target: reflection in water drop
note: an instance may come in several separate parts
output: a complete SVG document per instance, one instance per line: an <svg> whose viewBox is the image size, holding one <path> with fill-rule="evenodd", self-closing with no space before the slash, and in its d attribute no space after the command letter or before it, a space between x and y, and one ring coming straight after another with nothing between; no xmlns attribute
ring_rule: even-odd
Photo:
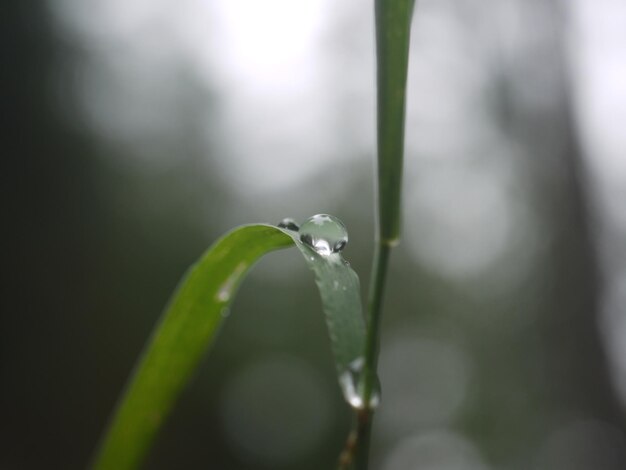
<svg viewBox="0 0 626 470"><path fill-rule="evenodd" d="M284 218L277 226L281 228L284 228L293 231L299 231L299 226L296 221L292 218Z"/></svg>
<svg viewBox="0 0 626 470"><path fill-rule="evenodd" d="M342 374L340 378L340 384L346 401L355 409L360 410L366 408L363 388L364 368L364 358L360 357L351 363L347 369ZM368 409L374 409L380 404L380 384L377 377L374 383L374 387L371 393Z"/></svg>
<svg viewBox="0 0 626 470"><path fill-rule="evenodd" d="M300 237L302 242L308 245L320 254L326 256L331 254L340 252L346 245L348 241L348 233L343 223L337 218L331 215L323 214L317 214L306 220L300 227Z"/></svg>

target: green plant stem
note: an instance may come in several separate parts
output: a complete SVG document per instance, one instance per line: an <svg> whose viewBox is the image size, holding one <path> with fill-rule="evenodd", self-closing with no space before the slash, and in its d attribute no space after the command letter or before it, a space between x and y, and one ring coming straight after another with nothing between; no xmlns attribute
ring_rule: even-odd
<svg viewBox="0 0 626 470"><path fill-rule="evenodd" d="M376 246L374 256L374 261L369 292L367 333L366 340L364 370L363 394L364 408L355 410L354 425L341 454L339 460L338 470L349 470L355 464L357 470L367 470L369 458L369 448L374 409L370 405L372 396L376 391L377 376L376 372L378 356L380 323L388 262L393 244L387 243L381 240Z"/></svg>
<svg viewBox="0 0 626 470"><path fill-rule="evenodd" d="M378 392L375 388L377 381L377 366L379 345L380 325L382 314L382 308L387 270L392 244L381 239L376 245L369 292L368 312L364 370L363 397L365 405L364 409L356 411L356 440L355 463L357 470L367 470L369 458L370 439L374 410L370 405L373 394Z"/></svg>
<svg viewBox="0 0 626 470"><path fill-rule="evenodd" d="M373 416L370 410L364 409L355 411L353 428L348 436L343 450L340 455L337 470L353 470L355 463L360 470L364 464L367 469L371 428L371 420Z"/></svg>
<svg viewBox="0 0 626 470"><path fill-rule="evenodd" d="M377 140L378 156L377 160L378 232L382 241L387 240L391 242L398 240L400 235L401 202L404 144L404 136L405 104L411 19L415 0L375 0L376 51L377 59Z"/></svg>
<svg viewBox="0 0 626 470"><path fill-rule="evenodd" d="M376 371L378 356L380 324L382 313L382 308L387 270L392 244L382 241L376 245L374 256L369 294L365 358L365 372L364 397L367 403L371 397L376 377Z"/></svg>
<svg viewBox="0 0 626 470"><path fill-rule="evenodd" d="M365 405L363 409L355 410L354 423L353 428L347 440L339 459L338 470L350 470L354 463L356 470L368 470L370 439L374 410L370 405L372 396L376 392L377 376L376 372L379 346L379 335L385 284L388 264L391 251L394 245L382 240L376 244L369 293L367 331L364 364L363 400Z"/></svg>
<svg viewBox="0 0 626 470"><path fill-rule="evenodd" d="M374 254L370 285L367 320L366 344L364 353L363 390L364 409L356 410L355 423L355 442L353 448L354 466L355 470L368 470L370 439L374 410L370 403L378 383L377 370L380 330L385 283L391 249L398 243L400 235L401 191L404 145L404 127L410 29L414 0L375 0L376 47L377 55L377 145L378 149L377 168L377 241Z"/></svg>
<svg viewBox="0 0 626 470"><path fill-rule="evenodd" d="M355 468L358 470L367 470L369 461L370 442L373 414L368 410L360 410L357 414L357 431L356 429L357 436L355 450Z"/></svg>

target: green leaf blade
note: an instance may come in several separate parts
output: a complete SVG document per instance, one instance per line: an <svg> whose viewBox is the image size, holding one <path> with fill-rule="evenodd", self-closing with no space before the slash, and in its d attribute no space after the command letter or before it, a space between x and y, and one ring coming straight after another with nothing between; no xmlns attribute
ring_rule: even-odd
<svg viewBox="0 0 626 470"><path fill-rule="evenodd" d="M309 267L314 273L321 299L338 373L340 375L357 359L363 356L365 340L365 325L360 295L360 282L357 274L342 257L340 253L336 253L329 255L321 255L300 240L297 234L291 234Z"/></svg>
<svg viewBox="0 0 626 470"><path fill-rule="evenodd" d="M188 272L179 285L151 339L136 369L113 419L94 465L94 470L124 470L137 468L148 449L163 421L171 409L175 400L193 372L210 344L241 281L252 265L263 255L271 251L292 246L294 241L277 228L267 225L248 225L235 229L216 242Z"/></svg>
<svg viewBox="0 0 626 470"><path fill-rule="evenodd" d="M268 225L243 225L230 232L216 242L186 274L167 307L134 372L105 436L93 466L93 470L130 470L138 468L175 401L213 340L241 281L257 260L268 252L296 245L313 271L320 294L333 350L340 384L342 375L354 360L362 356L365 340L365 329L361 306L359 278L338 253L327 256L321 255L301 241L297 232Z"/></svg>

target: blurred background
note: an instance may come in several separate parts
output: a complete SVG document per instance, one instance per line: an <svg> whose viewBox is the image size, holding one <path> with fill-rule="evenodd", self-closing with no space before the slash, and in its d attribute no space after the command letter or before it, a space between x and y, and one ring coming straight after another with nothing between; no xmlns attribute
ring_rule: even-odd
<svg viewBox="0 0 626 470"><path fill-rule="evenodd" d="M351 236L345 254L367 286L373 242L373 181L375 134L373 4L355 0L183 0L173 4L160 0L8 0L3 8L1 85L5 276L0 335L0 469L78 469L86 466L123 385L165 303L184 270L220 235L237 224L332 213L344 220ZM407 113L403 241L393 256L387 293L380 370L384 400L375 421L372 468L384 470L609 470L626 468L626 115L626 4L619 0L418 0L413 26ZM317 293L309 271L293 249L264 258L244 284L216 344L164 428L145 468L152 469L332 469L351 422L340 395Z"/></svg>

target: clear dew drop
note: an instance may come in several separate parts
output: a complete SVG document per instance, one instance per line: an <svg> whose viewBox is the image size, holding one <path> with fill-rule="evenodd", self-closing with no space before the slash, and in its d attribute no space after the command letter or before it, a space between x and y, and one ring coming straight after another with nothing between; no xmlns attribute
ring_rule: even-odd
<svg viewBox="0 0 626 470"><path fill-rule="evenodd" d="M281 228L284 228L293 231L299 231L299 226L296 221L292 218L284 218L277 226Z"/></svg>
<svg viewBox="0 0 626 470"><path fill-rule="evenodd" d="M340 384L345 398L351 407L357 410L361 410L366 408L363 386L364 371L364 358L360 357L351 363L348 367L342 374L340 378ZM374 385L367 408L374 409L380 404L380 384L377 377L374 382Z"/></svg>
<svg viewBox="0 0 626 470"><path fill-rule="evenodd" d="M302 242L308 245L318 253L325 256L340 252L346 245L348 241L348 233L343 223L337 218L331 215L323 214L317 214L306 220L300 227L300 238Z"/></svg>
<svg viewBox="0 0 626 470"><path fill-rule="evenodd" d="M228 303L231 299L231 297L241 276L247 268L247 264L244 262L240 262L235 268L230 275L219 288L215 296L215 300L221 303Z"/></svg>
<svg viewBox="0 0 626 470"><path fill-rule="evenodd" d="M216 297L219 302L225 303L229 301L231 296L230 295L229 285L225 287L222 287L218 292Z"/></svg>

